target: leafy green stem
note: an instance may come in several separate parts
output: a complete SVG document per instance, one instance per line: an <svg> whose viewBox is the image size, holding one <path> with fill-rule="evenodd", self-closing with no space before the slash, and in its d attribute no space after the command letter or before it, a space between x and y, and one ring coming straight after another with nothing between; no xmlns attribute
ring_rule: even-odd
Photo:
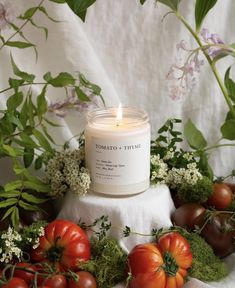
<svg viewBox="0 0 235 288"><path fill-rule="evenodd" d="M24 86L39 85L45 85L48 83L46 82L37 82L33 83L24 83L19 86ZM0 94L8 91L12 89L14 89L14 87L10 87L6 88L0 91Z"/></svg>
<svg viewBox="0 0 235 288"><path fill-rule="evenodd" d="M203 49L203 45L198 35L189 24L186 20L179 12L180 11L175 11L175 14L177 17L184 25L192 35L200 47L211 68L221 90L224 96L226 102L233 116L235 117L235 110L228 94L228 92L219 74L214 62L212 60L205 49Z"/></svg>
<svg viewBox="0 0 235 288"><path fill-rule="evenodd" d="M204 149L205 152L211 150L222 147L234 147L235 145L235 144L231 144L227 143L225 144L220 144L208 147Z"/></svg>
<svg viewBox="0 0 235 288"><path fill-rule="evenodd" d="M35 7L35 9L32 13L31 17L24 22L15 33L13 33L0 47L0 51L6 44L4 43L7 43L9 41L22 31L22 29L26 26L28 22L30 22L31 19L37 11L42 5L45 0L41 0L37 7Z"/></svg>

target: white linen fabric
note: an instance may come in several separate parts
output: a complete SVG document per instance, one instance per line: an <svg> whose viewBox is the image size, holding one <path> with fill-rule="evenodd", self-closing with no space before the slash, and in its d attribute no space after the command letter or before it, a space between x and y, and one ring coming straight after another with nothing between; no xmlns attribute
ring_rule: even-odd
<svg viewBox="0 0 235 288"><path fill-rule="evenodd" d="M166 75L176 56L175 44L184 38L190 46L195 47L195 43L186 30L173 15L168 15L163 21L163 16L167 13L168 9L162 5L154 5L154 1L148 0L142 7L137 0L98 0L88 11L85 24L74 15L67 5L57 5L46 0L44 4L50 15L63 21L57 24L51 22L41 13L36 16L35 21L39 24L45 24L49 29L49 38L45 42L44 35L28 24L24 27L24 31L28 38L38 45L39 58L37 63L32 49L25 50L13 49L12 53L15 60L20 69L36 74L39 82L47 71L51 71L53 76L62 71L72 72L79 71L85 74L87 78L102 87L102 92L108 106L116 106L120 101L124 105L135 106L146 109L150 116L153 137L161 125L170 117L182 118L185 122L189 117L200 128L207 139L210 146L215 145L220 137L220 126L225 116L227 109L225 102L210 69L206 63L200 73L198 83L189 96L177 101L170 100L166 84ZM220 34L222 39L229 44L233 42L235 18L233 16L235 9L235 1L219 1L203 25L212 32ZM84 129L85 122L84 115L77 112L69 112L65 119L57 119L64 127L51 129L50 133L55 137L57 143L62 143L73 135L78 133ZM216 175L227 175L234 167L235 149L227 147L211 151L209 158ZM213 287L230 288L234 287L235 275L235 260L233 255L227 259L231 268L231 274L220 283L207 284L194 280L189 282L185 287ZM10 65L9 56L9 50L5 49L0 52L0 90L6 88L9 75L13 76ZM181 8L185 17L193 24L195 1L182 0ZM22 11L39 3L37 0L6 0L12 3L16 10ZM12 176L10 172L10 163L5 159L1 159L0 164L1 183L8 181ZM59 89L50 89L48 96L48 101L54 101L65 97L64 92ZM222 78L227 67L232 63L231 59L227 58L219 64ZM76 218L79 211L70 208L69 218ZM0 97L0 109L4 108L7 95ZM162 223L169 224L169 217L161 218ZM168 212L173 208L169 199L169 206L164 206ZM32 88L36 92L40 90L38 86ZM146 224L149 219L143 219Z"/></svg>

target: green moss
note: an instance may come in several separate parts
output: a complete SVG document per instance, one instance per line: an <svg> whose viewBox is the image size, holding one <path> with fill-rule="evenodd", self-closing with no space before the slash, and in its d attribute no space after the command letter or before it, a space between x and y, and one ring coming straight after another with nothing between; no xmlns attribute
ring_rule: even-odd
<svg viewBox="0 0 235 288"><path fill-rule="evenodd" d="M211 246L201 237L196 233L191 233L185 232L180 229L179 233L187 239L190 244L190 248L192 252L193 256L193 263L191 268L189 271L189 276L196 278L203 281L217 281L225 277L228 273L228 268L226 264L215 255Z"/></svg>
<svg viewBox="0 0 235 288"><path fill-rule="evenodd" d="M204 176L200 179L199 179L195 185L190 185L186 183L180 186L177 192L178 196L182 201L187 202L192 202L201 203L206 202L209 197L212 193L212 183L210 179L208 177Z"/></svg>
<svg viewBox="0 0 235 288"><path fill-rule="evenodd" d="M91 238L91 249L92 255L91 260L86 263L83 263L81 267L82 269L91 273L96 277L98 286L100 288L111 288L115 285L122 281L126 279L126 270L127 256L120 246L116 240L112 239L106 237L100 240L96 238Z"/></svg>

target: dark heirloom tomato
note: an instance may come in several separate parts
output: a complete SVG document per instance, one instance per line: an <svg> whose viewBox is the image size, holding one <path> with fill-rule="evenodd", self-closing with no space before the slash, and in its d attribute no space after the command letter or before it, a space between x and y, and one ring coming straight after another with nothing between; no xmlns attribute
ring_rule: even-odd
<svg viewBox="0 0 235 288"><path fill-rule="evenodd" d="M212 194L207 201L208 205L212 206L219 210L227 209L226 208L230 205L232 201L233 195L232 191L229 186L224 183L214 183L213 186L213 192Z"/></svg>
<svg viewBox="0 0 235 288"><path fill-rule="evenodd" d="M189 244L186 239L176 232L171 232L162 236L159 240L158 244L150 243L137 245L132 250L128 256L128 260L129 270L132 275L129 286L131 288L178 288L183 287L185 278L187 274L187 269L191 267L192 261L192 255Z"/></svg>
<svg viewBox="0 0 235 288"><path fill-rule="evenodd" d="M79 226L72 222L64 220L56 220L48 224L45 228L45 235L40 238L39 247L31 251L31 257L32 261L39 262L44 261L48 261L55 265L58 265L60 270L68 271L68 269L76 271L79 267L79 263L88 260L90 257L90 244L87 236L83 230Z"/></svg>
<svg viewBox="0 0 235 288"><path fill-rule="evenodd" d="M234 240L235 234L235 224L233 219L231 219L231 214L226 213L222 213L213 217L212 220L207 223L201 233L201 234L204 238L212 247L216 255L222 258L234 252L235 252L235 244Z"/></svg>
<svg viewBox="0 0 235 288"><path fill-rule="evenodd" d="M200 204L194 203L186 203L176 209L173 213L171 218L174 225L175 224L178 226L185 228L189 230L193 230L198 223L200 222L200 218L203 217L204 214L206 209L202 206Z"/></svg>
<svg viewBox="0 0 235 288"><path fill-rule="evenodd" d="M14 277L10 279L7 283L0 287L3 288L29 288L29 287L26 282L22 279L17 277Z"/></svg>

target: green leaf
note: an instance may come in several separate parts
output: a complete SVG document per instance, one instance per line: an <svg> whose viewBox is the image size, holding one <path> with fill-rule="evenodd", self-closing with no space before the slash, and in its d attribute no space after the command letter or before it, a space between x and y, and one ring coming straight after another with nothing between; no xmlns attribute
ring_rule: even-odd
<svg viewBox="0 0 235 288"><path fill-rule="evenodd" d="M7 46L14 47L22 49L31 47L35 46L35 45L29 42L15 41L9 41L5 42L6 47Z"/></svg>
<svg viewBox="0 0 235 288"><path fill-rule="evenodd" d="M54 78L52 78L48 81L46 81L54 87L65 87L70 85L74 85L75 84L75 80L73 76L71 74L64 72L60 72L62 73L58 73L60 74Z"/></svg>
<svg viewBox="0 0 235 288"><path fill-rule="evenodd" d="M25 133L21 133L20 136L20 137L24 143L27 148L39 148L39 146L34 142L32 138Z"/></svg>
<svg viewBox="0 0 235 288"><path fill-rule="evenodd" d="M230 120L226 120L224 124L222 125L220 129L223 137L225 139L231 140L235 140L235 119L228 119Z"/></svg>
<svg viewBox="0 0 235 288"><path fill-rule="evenodd" d="M21 130L23 130L23 127L19 119L20 118L18 118L12 114L9 114L9 112L6 116L7 120L11 123L15 125Z"/></svg>
<svg viewBox="0 0 235 288"><path fill-rule="evenodd" d="M228 92L229 96L234 103L235 103L235 82L229 77L230 73L231 65L227 70L225 74L224 82Z"/></svg>
<svg viewBox="0 0 235 288"><path fill-rule="evenodd" d="M4 191L7 192L14 190L23 188L22 185L23 187L23 182L21 180L17 180L15 181L9 182L5 185L4 186Z"/></svg>
<svg viewBox="0 0 235 288"><path fill-rule="evenodd" d="M22 151L19 149L6 144L3 144L2 147L3 149L9 156L14 157L20 156L22 155Z"/></svg>
<svg viewBox="0 0 235 288"><path fill-rule="evenodd" d="M19 206L25 210L34 211L38 210L37 206L33 205L27 203L22 200L19 200Z"/></svg>
<svg viewBox="0 0 235 288"><path fill-rule="evenodd" d="M213 8L217 1L218 0L198 0L196 1L195 12L195 17L196 27L196 31L199 32L201 28L201 26L205 17L209 11Z"/></svg>
<svg viewBox="0 0 235 288"><path fill-rule="evenodd" d="M35 168L36 170L41 169L43 162L43 158L44 157L40 156L35 160Z"/></svg>
<svg viewBox="0 0 235 288"><path fill-rule="evenodd" d="M19 118L21 123L24 128L25 128L27 123L28 117L28 102L27 98L26 98L20 112Z"/></svg>
<svg viewBox="0 0 235 288"><path fill-rule="evenodd" d="M3 36L1 35L0 34L0 39L4 45L5 41L5 40Z"/></svg>
<svg viewBox="0 0 235 288"><path fill-rule="evenodd" d="M50 144L43 134L38 130L34 129L33 130L33 134L38 141L41 147L42 147L48 152L53 153L53 150Z"/></svg>
<svg viewBox="0 0 235 288"><path fill-rule="evenodd" d="M233 113L231 113L233 112L229 110L226 116L226 119L225 120L235 119L235 117ZM233 108L235 112L235 105L233 105Z"/></svg>
<svg viewBox="0 0 235 288"><path fill-rule="evenodd" d="M9 199L1 201L0 204L0 208L4 208L7 207L12 206L18 202L18 200L14 198L9 198Z"/></svg>
<svg viewBox="0 0 235 288"><path fill-rule="evenodd" d="M14 88L14 90L18 90L18 89L24 82L24 80L22 79L17 79L9 78L9 79L8 81L11 88Z"/></svg>
<svg viewBox="0 0 235 288"><path fill-rule="evenodd" d="M29 188L37 191L38 192L45 193L43 192L47 193L51 190L50 189L49 185L45 184L38 184L34 182L29 181L25 181L24 183L24 187L27 188Z"/></svg>
<svg viewBox="0 0 235 288"><path fill-rule="evenodd" d="M140 0L140 2L142 5L148 0Z"/></svg>
<svg viewBox="0 0 235 288"><path fill-rule="evenodd" d="M14 110L20 105L21 105L22 102L24 98L24 96L22 92L17 92L19 93L16 93L8 98L6 105L7 105L7 109L10 110Z"/></svg>
<svg viewBox="0 0 235 288"><path fill-rule="evenodd" d="M35 78L35 75L31 74L29 74L26 72L20 70L17 66L13 59L12 54L11 57L11 62L14 74L22 79L27 82L32 83Z"/></svg>
<svg viewBox="0 0 235 288"><path fill-rule="evenodd" d="M19 196L21 192L17 190L13 190L8 192L2 191L0 193L0 197L3 198L14 198Z"/></svg>
<svg viewBox="0 0 235 288"><path fill-rule="evenodd" d="M178 10L178 6L181 0L156 0L156 2L159 2L167 6L173 10L173 11L177 11Z"/></svg>
<svg viewBox="0 0 235 288"><path fill-rule="evenodd" d="M13 207L9 208L5 213L1 219L2 221L8 217L13 211L15 207L14 205Z"/></svg>
<svg viewBox="0 0 235 288"><path fill-rule="evenodd" d="M32 164L34 157L34 149L25 147L24 152L23 159L25 167L27 168Z"/></svg>
<svg viewBox="0 0 235 288"><path fill-rule="evenodd" d="M88 6L89 7L97 1L95 0L85 0L87 1L81 0L66 0L67 3L73 12L84 22L85 22L85 19Z"/></svg>
<svg viewBox="0 0 235 288"><path fill-rule="evenodd" d="M11 214L11 221L14 228L17 228L19 225L19 209L16 207L15 206Z"/></svg>
<svg viewBox="0 0 235 288"><path fill-rule="evenodd" d="M34 112L35 108L33 103L32 100L32 96L31 91L28 97L27 108L27 112L30 126L33 127L35 126L34 115L35 117Z"/></svg>
<svg viewBox="0 0 235 288"><path fill-rule="evenodd" d="M32 7L28 9L24 12L24 14L20 16L20 19L24 20L28 20L29 19L34 15L38 8L39 7Z"/></svg>
<svg viewBox="0 0 235 288"><path fill-rule="evenodd" d="M38 117L41 118L41 116L47 112L47 102L45 97L46 91L47 86L45 85L42 90L40 94L37 98L37 105Z"/></svg>
<svg viewBox="0 0 235 288"><path fill-rule="evenodd" d="M52 79L53 79L51 75L51 72L46 72L48 73L44 74L43 79L47 82L51 80Z"/></svg>
<svg viewBox="0 0 235 288"><path fill-rule="evenodd" d="M80 101L84 102L91 101L89 97L77 86L76 85L75 90L76 94Z"/></svg>
<svg viewBox="0 0 235 288"><path fill-rule="evenodd" d="M45 202L49 200L45 198L44 199L38 198L31 194L25 192L24 191L21 195L23 199L31 203L36 204L40 204Z"/></svg>
<svg viewBox="0 0 235 288"><path fill-rule="evenodd" d="M196 127L192 122L191 119L190 121L189 119L184 128L184 134L188 143L189 144L191 148L200 150L201 149L205 148L207 145L207 143L203 135L202 134Z"/></svg>

